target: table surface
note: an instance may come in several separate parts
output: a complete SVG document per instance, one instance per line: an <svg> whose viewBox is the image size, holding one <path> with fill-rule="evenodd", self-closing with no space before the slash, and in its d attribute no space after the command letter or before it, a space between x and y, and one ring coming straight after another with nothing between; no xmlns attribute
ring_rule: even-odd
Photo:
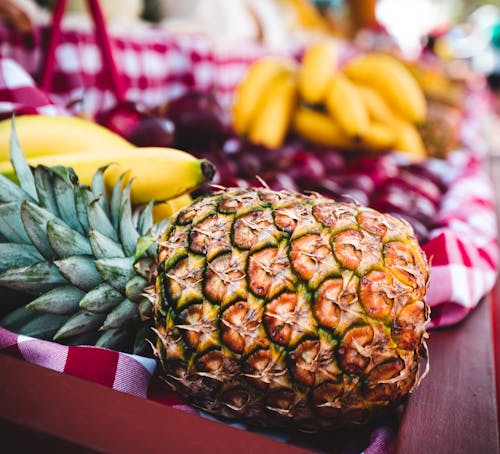
<svg viewBox="0 0 500 454"><path fill-rule="evenodd" d="M246 453L251 452L297 453L306 451L298 447L284 444L256 434L239 430L143 399L128 395L76 378L38 367L0 354L0 433L2 447L15 442L16 452L148 452L187 452L198 451L219 453L232 452ZM500 337L500 292L493 291L462 323L450 328L431 331L429 343L431 366L429 374L410 398L404 410L396 441L396 452L406 454L419 453L499 453L499 426L495 382L495 354L497 373L500 378L500 354L498 346ZM491 157L489 166L500 202L500 157ZM95 410L98 401L100 411Z"/></svg>

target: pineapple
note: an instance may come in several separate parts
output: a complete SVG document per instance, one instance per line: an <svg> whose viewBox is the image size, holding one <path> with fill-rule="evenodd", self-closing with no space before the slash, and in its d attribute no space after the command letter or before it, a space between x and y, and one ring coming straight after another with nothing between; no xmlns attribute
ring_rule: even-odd
<svg viewBox="0 0 500 454"><path fill-rule="evenodd" d="M7 315L1 323L11 330L74 344L87 343L142 352L145 332L150 334L153 353L157 356L164 380L191 404L218 416L238 419L257 426L294 428L309 431L364 423L381 412L400 403L419 382L420 359L425 357L425 339L429 310L424 300L429 275L427 261L407 223L354 203L339 203L315 194L306 195L266 189L227 189L198 198L161 225L152 225L152 204L132 212L128 187L122 190L119 182L109 198L102 186L102 169L96 173L92 189L80 186L70 168L29 168L19 154L13 156L20 187L0 176L0 232L4 243L0 244L0 285L33 293L37 298Z"/></svg>

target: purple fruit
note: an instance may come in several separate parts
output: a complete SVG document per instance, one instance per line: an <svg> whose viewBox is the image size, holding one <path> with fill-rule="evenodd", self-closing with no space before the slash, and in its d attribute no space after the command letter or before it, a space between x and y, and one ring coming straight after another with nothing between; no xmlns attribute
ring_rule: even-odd
<svg viewBox="0 0 500 454"><path fill-rule="evenodd" d="M292 156L289 167L287 172L290 177L300 183L309 183L313 182L315 183L325 178L326 174L324 166L320 159L313 154L303 151L299 151Z"/></svg>
<svg viewBox="0 0 500 454"><path fill-rule="evenodd" d="M165 118L153 117L147 117L139 120L132 129L130 133L126 137L130 142L139 147L169 147L173 146L174 142L175 127L172 121Z"/></svg>
<svg viewBox="0 0 500 454"><path fill-rule="evenodd" d="M129 101L125 101L117 104L110 109L97 113L95 117L96 122L116 133L126 138L139 121L146 116L137 105Z"/></svg>
<svg viewBox="0 0 500 454"><path fill-rule="evenodd" d="M174 122L176 130L175 139L176 146L188 149L199 147L206 147L214 143L220 145L229 136L229 130L227 116L224 110L217 101L213 93L192 90L170 101L162 110L165 117L169 118Z"/></svg>

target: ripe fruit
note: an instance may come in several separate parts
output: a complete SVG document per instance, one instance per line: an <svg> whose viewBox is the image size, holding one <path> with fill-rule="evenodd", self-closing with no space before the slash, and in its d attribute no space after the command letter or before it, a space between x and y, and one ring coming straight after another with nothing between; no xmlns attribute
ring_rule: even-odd
<svg viewBox="0 0 500 454"><path fill-rule="evenodd" d="M307 103L314 104L323 103L329 82L333 75L336 69L337 57L337 47L333 41L323 40L309 46L306 50L303 57L299 71L298 82L299 96Z"/></svg>
<svg viewBox="0 0 500 454"><path fill-rule="evenodd" d="M417 123L423 121L426 115L426 102L422 90L415 79L402 63L390 55L378 53L371 53L360 56L349 61L343 68L343 72L351 79L357 83L369 85L381 94L391 106L396 111L405 119L410 122Z"/></svg>
<svg viewBox="0 0 500 454"><path fill-rule="evenodd" d="M109 197L103 188L102 172L97 172L92 189L80 185L68 169L29 168L17 151L12 157L21 187L0 176L0 234L0 285L36 295L27 308L21 307L2 320L3 326L30 336L34 333L73 344L88 343L115 348L144 347L143 336L148 332L166 381L192 404L214 414L266 427L283 426L311 431L365 422L387 408L400 403L418 383L418 362L423 350L428 309L423 300L428 280L428 264L408 224L360 205L335 202L324 197L264 189L229 189L197 199L162 224L152 225L152 203L133 213L127 186L122 193L119 181Z"/></svg>
<svg viewBox="0 0 500 454"><path fill-rule="evenodd" d="M92 151L106 149L133 149L133 145L121 137L106 128L95 123L78 117L71 117L36 115L24 115L19 117L15 121L18 139L27 157L31 157L40 155L61 154ZM0 161L7 161L9 157L9 144L12 124L11 119L0 121ZM57 138L54 137L57 130Z"/></svg>
<svg viewBox="0 0 500 454"><path fill-rule="evenodd" d="M352 139L356 141L362 138L369 125L369 119L368 112L358 91L354 84L341 73L337 73L331 79L327 88L325 102L327 110L336 121L343 131Z"/></svg>

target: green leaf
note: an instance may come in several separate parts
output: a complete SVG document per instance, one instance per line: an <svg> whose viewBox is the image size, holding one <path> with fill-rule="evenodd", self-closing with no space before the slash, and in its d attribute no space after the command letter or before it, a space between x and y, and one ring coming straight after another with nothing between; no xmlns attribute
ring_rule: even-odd
<svg viewBox="0 0 500 454"><path fill-rule="evenodd" d="M106 318L101 329L105 330L113 328L121 328L135 322L139 322L139 314L138 309L136 304L125 298L117 307L112 310Z"/></svg>
<svg viewBox="0 0 500 454"><path fill-rule="evenodd" d="M47 262L43 261L30 266L7 270L0 274L0 285L11 289L30 294L40 294L46 292L59 285L63 284L67 284L67 280L59 272L57 267Z"/></svg>
<svg viewBox="0 0 500 454"><path fill-rule="evenodd" d="M57 256L63 258L69 257L75 255L92 255L92 250L89 243L89 240L75 230L65 225L61 225L56 222L49 221L47 224L47 239L50 246Z"/></svg>
<svg viewBox="0 0 500 454"><path fill-rule="evenodd" d="M18 139L15 123L15 118L13 115L11 123L10 144L10 155L11 161L16 173L20 186L33 200L38 201L38 197L34 177L32 172L26 160Z"/></svg>
<svg viewBox="0 0 500 454"><path fill-rule="evenodd" d="M135 253L139 236L134 224L132 217L132 213L130 197L130 187L131 183L129 182L124 190L122 194L122 203L120 211L120 219L119 226L120 238L124 251L127 256L131 256Z"/></svg>
<svg viewBox="0 0 500 454"><path fill-rule="evenodd" d="M153 225L153 211L154 203L155 202L151 201L144 207L140 214L138 226L138 230L141 236L146 236Z"/></svg>
<svg viewBox="0 0 500 454"><path fill-rule="evenodd" d="M155 244L155 239L151 237L147 236L143 236L138 239L134 258L137 260L144 255L153 244Z"/></svg>
<svg viewBox="0 0 500 454"><path fill-rule="evenodd" d="M74 256L59 260L54 262L62 275L75 286L85 291L89 291L102 283L102 279L95 266L93 258L86 256Z"/></svg>
<svg viewBox="0 0 500 454"><path fill-rule="evenodd" d="M105 330L95 343L96 346L110 349L123 351L130 343L131 345L132 338L131 334L128 330L116 328L117 329L111 329Z"/></svg>
<svg viewBox="0 0 500 454"><path fill-rule="evenodd" d="M116 289L123 292L128 281L130 279L135 275L134 266L134 257L127 257L125 258L113 258L99 259L95 261L95 265L99 273L103 279Z"/></svg>
<svg viewBox="0 0 500 454"><path fill-rule="evenodd" d="M125 287L125 294L127 298L136 303L138 303L144 299L144 295L143 294L144 290L149 284L147 280L141 276L137 275L130 279L127 283Z"/></svg>
<svg viewBox="0 0 500 454"><path fill-rule="evenodd" d="M99 199L95 199L88 204L87 211L89 224L89 228L92 230L97 231L106 236L117 242L118 242L118 236L117 231L113 225L110 219L102 207L99 203Z"/></svg>
<svg viewBox="0 0 500 454"><path fill-rule="evenodd" d="M43 258L33 246L28 244L4 243L0 243L0 272L14 268L28 266L43 260Z"/></svg>
<svg viewBox="0 0 500 454"><path fill-rule="evenodd" d="M51 261L58 257L50 246L47 240L47 222L57 220L57 219L53 214L33 203L26 201L24 201L21 206L21 217L25 230L29 237L32 243L45 259Z"/></svg>
<svg viewBox="0 0 500 454"><path fill-rule="evenodd" d="M92 192L88 188L84 187L80 187L75 194L75 205L78 219L79 223L83 229L84 235L87 235L89 230L89 224L87 211L87 207L89 202L93 196Z"/></svg>
<svg viewBox="0 0 500 454"><path fill-rule="evenodd" d="M118 179L114 186L111 194L110 207L110 215L113 225L117 231L119 227L119 223L121 207L122 188L124 175L121 175Z"/></svg>
<svg viewBox="0 0 500 454"><path fill-rule="evenodd" d="M70 173L69 171L67 176L63 177L58 173L59 178L54 178L53 185L57 204L61 219L69 226L83 234L84 232L82 227L79 222L76 207L75 194L76 188L71 179ZM66 170L65 168L59 168Z"/></svg>
<svg viewBox="0 0 500 454"><path fill-rule="evenodd" d="M35 185L37 190L39 205L49 211L57 217L60 217L58 208L54 193L54 190L52 182L53 176L52 172L47 168L43 166L39 166L34 169L34 173Z"/></svg>
<svg viewBox="0 0 500 454"><path fill-rule="evenodd" d="M41 315L34 311L27 309L24 305L14 310L6 315L0 319L0 325L6 329L17 333L19 329L36 318L37 318Z"/></svg>
<svg viewBox="0 0 500 454"><path fill-rule="evenodd" d="M20 334L36 338L49 340L67 320L68 316L64 315L50 314L41 314L34 312L36 316L32 321L24 325L16 331Z"/></svg>
<svg viewBox="0 0 500 454"><path fill-rule="evenodd" d="M84 333L98 330L102 323L106 317L104 314L99 314L86 311L80 310L66 321L60 328L54 336L54 340L66 338Z"/></svg>
<svg viewBox="0 0 500 454"><path fill-rule="evenodd" d="M18 201L29 200L33 201L33 198L16 184L10 180L2 174L0 174L0 202L11 202Z"/></svg>
<svg viewBox="0 0 500 454"><path fill-rule="evenodd" d="M30 239L26 233L21 217L21 206L22 202L17 201L3 204L0 204L0 232L5 239L9 242L16 243L31 243Z"/></svg>
<svg viewBox="0 0 500 454"><path fill-rule="evenodd" d="M91 230L89 232L89 239L93 254L97 259L119 257L126 257L120 244L111 239L97 231Z"/></svg>
<svg viewBox="0 0 500 454"><path fill-rule="evenodd" d="M109 311L123 300L123 295L107 283L103 283L91 290L84 296L80 302L80 308L93 312L102 313L109 313Z"/></svg>
<svg viewBox="0 0 500 454"><path fill-rule="evenodd" d="M105 184L104 179L104 171L110 166L103 166L98 169L94 175L92 181L92 191L98 201L99 204L108 217L109 215L109 203Z"/></svg>
<svg viewBox="0 0 500 454"><path fill-rule="evenodd" d="M26 306L29 309L46 313L70 315L76 312L79 308L80 300L85 296L85 292L73 286L64 285L56 288L42 295L34 300Z"/></svg>

